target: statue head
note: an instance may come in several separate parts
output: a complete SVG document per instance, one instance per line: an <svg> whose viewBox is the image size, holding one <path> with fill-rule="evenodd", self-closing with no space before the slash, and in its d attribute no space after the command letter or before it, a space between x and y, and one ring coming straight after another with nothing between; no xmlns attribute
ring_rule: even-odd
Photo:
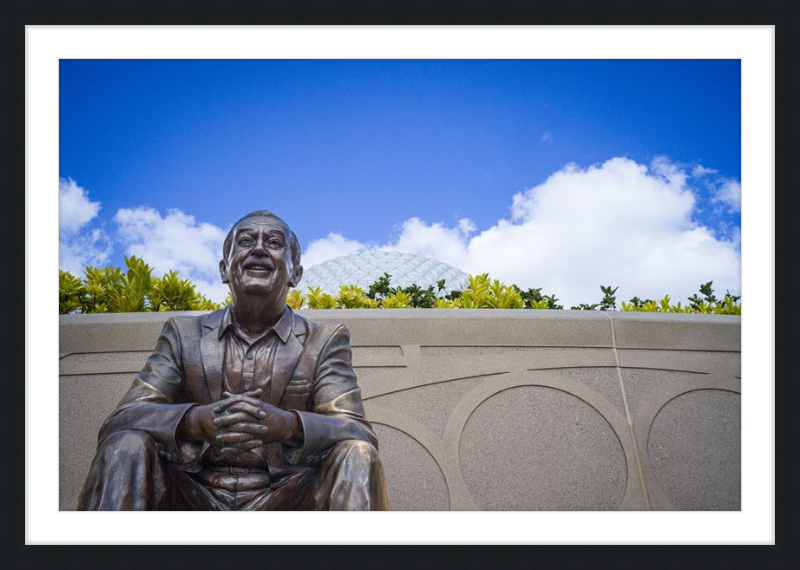
<svg viewBox="0 0 800 570"><path fill-rule="evenodd" d="M272 299L279 303L284 303L290 288L297 286L302 277L303 269L301 265L300 246L296 236L282 219L269 210L260 210L248 214L235 223L227 235L223 245L223 258L219 265L222 282L229 284L234 302L244 296L264 296Z"/></svg>

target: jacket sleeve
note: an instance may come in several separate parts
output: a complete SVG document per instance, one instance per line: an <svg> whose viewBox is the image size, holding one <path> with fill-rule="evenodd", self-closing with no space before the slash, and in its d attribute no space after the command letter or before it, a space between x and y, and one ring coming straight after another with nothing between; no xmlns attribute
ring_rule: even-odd
<svg viewBox="0 0 800 570"><path fill-rule="evenodd" d="M286 449L289 461L296 463L318 463L330 448L343 440L352 439L366 441L377 447L377 439L371 426L365 416L360 389L357 385L355 373L352 366L352 355L348 328L341 324L333 332L321 352L313 384L313 402L311 411L298 411L304 434L304 443L294 450Z"/></svg>
<svg viewBox="0 0 800 570"><path fill-rule="evenodd" d="M166 323L159 337L154 351L148 358L142 370L136 376L130 388L115 409L105 421L99 433L99 443L103 441L110 435L121 430L139 430L147 433L156 441L166 459L178 463L188 463L199 453L201 446L197 443L183 443L178 440L177 429L187 411L195 404L189 403L179 403L185 377L183 368L179 330L171 317Z"/></svg>

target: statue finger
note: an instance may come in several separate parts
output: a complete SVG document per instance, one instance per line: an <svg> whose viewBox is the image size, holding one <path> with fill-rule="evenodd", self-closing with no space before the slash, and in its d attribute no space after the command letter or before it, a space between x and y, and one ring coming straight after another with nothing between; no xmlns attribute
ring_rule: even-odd
<svg viewBox="0 0 800 570"><path fill-rule="evenodd" d="M247 433L255 435L264 435L268 433L269 429L267 426L258 423L248 422L241 422L233 425L226 429L227 432L236 432Z"/></svg>
<svg viewBox="0 0 800 570"><path fill-rule="evenodd" d="M244 450L249 451L264 446L264 442L260 440L254 439L240 443L235 444L235 447L240 450Z"/></svg>
<svg viewBox="0 0 800 570"><path fill-rule="evenodd" d="M226 410L231 406L236 403L240 401L236 396L230 395L230 396L220 401L213 411L218 414ZM225 394L229 394L226 391Z"/></svg>
<svg viewBox="0 0 800 570"><path fill-rule="evenodd" d="M238 396L236 400L231 402L227 406L228 408L244 403L260 408L268 404L262 400L258 398L250 397L243 394Z"/></svg>
<svg viewBox="0 0 800 570"><path fill-rule="evenodd" d="M240 446L247 444L247 441L243 444L230 444L220 447L220 452L224 454L237 456L241 456L244 451L249 451L249 449L245 449ZM263 443L259 442L262 447Z"/></svg>
<svg viewBox="0 0 800 570"><path fill-rule="evenodd" d="M247 402L243 401L232 405L228 409L229 412L243 412L248 414L255 418L263 419L267 416L266 412L262 410L260 406L256 404L254 404Z"/></svg>
<svg viewBox="0 0 800 570"><path fill-rule="evenodd" d="M235 432L226 432L216 436L215 441L218 444L229 444L240 443L251 440L252 436L251 434Z"/></svg>
<svg viewBox="0 0 800 570"><path fill-rule="evenodd" d="M217 416L213 421L214 425L218 427L226 427L241 422L246 422L251 421L254 419L251 415L244 412L238 412Z"/></svg>
<svg viewBox="0 0 800 570"><path fill-rule="evenodd" d="M261 401L259 398L263 392L261 388L241 394L233 394L227 391L223 392L224 399L220 401L214 409L214 413L219 413L240 402L247 401L252 404L256 404Z"/></svg>

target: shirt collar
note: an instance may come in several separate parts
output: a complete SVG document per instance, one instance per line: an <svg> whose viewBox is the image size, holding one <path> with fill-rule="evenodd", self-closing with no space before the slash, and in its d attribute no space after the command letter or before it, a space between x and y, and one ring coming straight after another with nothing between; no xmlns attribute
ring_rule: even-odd
<svg viewBox="0 0 800 570"><path fill-rule="evenodd" d="M275 325L266 331L263 336L266 336L272 329L284 344L285 344L292 329L292 311L287 305L281 317ZM232 305L228 305L224 312L218 332L218 339L221 339L227 332L227 331L235 326L232 310Z"/></svg>

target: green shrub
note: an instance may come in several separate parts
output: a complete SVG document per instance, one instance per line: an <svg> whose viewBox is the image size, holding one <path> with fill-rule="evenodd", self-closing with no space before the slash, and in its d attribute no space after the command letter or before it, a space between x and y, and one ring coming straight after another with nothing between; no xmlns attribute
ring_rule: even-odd
<svg viewBox="0 0 800 570"><path fill-rule="evenodd" d="M380 303L366 295L361 287L354 285L341 285L339 294L335 299L335 308L353 309L372 308L377 308Z"/></svg>
<svg viewBox="0 0 800 570"><path fill-rule="evenodd" d="M481 274L474 276L469 276L467 287L461 294L461 306L464 308L486 308L488 304L489 289L488 274Z"/></svg>
<svg viewBox="0 0 800 570"><path fill-rule="evenodd" d="M299 289L294 289L289 292L287 299L287 305L294 310L300 309L304 306L306 302L306 298Z"/></svg>
<svg viewBox="0 0 800 570"><path fill-rule="evenodd" d="M358 309L435 308L439 309L482 308L553 310L563 308L555 295L544 295L541 288L530 288L525 291L513 284L507 285L485 273L469 276L466 288L445 293L446 280L439 280L436 285L425 288L415 284L404 288L391 286L391 274L385 273L366 290L354 284L342 285L336 298L320 288L307 288L307 295L296 289L290 291L286 303L293 309ZM86 313L163 311L207 311L219 309L233 302L230 293L222 304L214 303L198 292L195 285L189 279L181 279L176 271L169 271L160 278L151 277L151 267L140 258L125 257L126 271L112 267L85 267L85 276L82 280L63 270L59 270L59 314ZM721 300L714 295L713 281L699 285L699 293L689 298L686 307L680 302L673 304L668 294L659 301L635 297L621 303L621 311L741 315L741 297L732 295L728 291ZM602 297L599 303L575 305L572 310L616 311L616 287L600 285Z"/></svg>
<svg viewBox="0 0 800 570"><path fill-rule="evenodd" d="M151 285L151 268L142 260L134 256L126 257L125 261L127 270L124 274L120 268L109 267L99 268L88 266L85 270L85 293L82 300L80 312L85 313L128 312L138 312L149 310L145 303L147 294Z"/></svg>
<svg viewBox="0 0 800 570"><path fill-rule="evenodd" d="M332 296L322 291L321 287L313 288L308 287L308 305L310 309L331 309L336 308L336 301Z"/></svg>
<svg viewBox="0 0 800 570"><path fill-rule="evenodd" d="M436 308L441 309L452 309L461 308L462 304L460 298L458 298L451 300L441 297L436 299Z"/></svg>
<svg viewBox="0 0 800 570"><path fill-rule="evenodd" d="M489 287L489 291L490 295L487 301L489 307L501 309L520 309L524 308L524 301L516 286L507 286L494 278Z"/></svg>
<svg viewBox="0 0 800 570"><path fill-rule="evenodd" d="M554 295L548 296L542 294L541 292L542 288L530 288L524 292L515 285L511 286L519 292L524 302L524 308L537 309L563 309L562 305L557 304L558 299Z"/></svg>
<svg viewBox="0 0 800 570"><path fill-rule="evenodd" d="M395 287L391 288L391 274L385 273L370 285L366 294L367 298L377 301L365 308L378 308L383 306L383 302L386 298L391 296L393 300L390 304L395 305L398 301L397 293L401 292L409 298L408 303L410 307L417 308L435 308L437 305L436 300L445 287L445 280L443 279L437 282L438 291L434 291L434 287L430 286L424 289L417 285L413 284L405 288ZM398 308L394 306L390 308Z"/></svg>
<svg viewBox="0 0 800 570"><path fill-rule="evenodd" d="M390 286L391 275L385 272L384 275L378 278L374 283L369 286L369 291L365 294L371 299L380 301L393 292Z"/></svg>
<svg viewBox="0 0 800 570"><path fill-rule="evenodd" d="M85 276L83 281L65 271L59 271L59 314L74 313L91 313L165 311L216 310L223 306L208 299L197 291L195 286L189 279L181 279L176 272L170 271L160 278L151 277L152 270L148 264L135 256L125 258L126 272L114 267L96 268L91 266L85 267Z"/></svg>
<svg viewBox="0 0 800 570"><path fill-rule="evenodd" d="M395 292L385 297L382 302L381 307L385 309L412 308L411 301L411 297L402 290L398 288Z"/></svg>
<svg viewBox="0 0 800 570"><path fill-rule="evenodd" d="M189 279L181 279L176 272L170 271L161 278L152 278L151 287L147 294L150 311L186 311L215 310L221 306L212 302L197 291L195 286Z"/></svg>
<svg viewBox="0 0 800 570"><path fill-rule="evenodd" d="M80 279L65 271L59 270L59 314L66 314L79 311L82 306L83 300L86 294L86 290Z"/></svg>
<svg viewBox="0 0 800 570"><path fill-rule="evenodd" d="M719 299L713 294L712 281L700 285L699 290L702 297L695 294L689 298L689 305L684 307L681 303L671 304L669 294L659 301L647 299L643 301L636 297L632 298L628 303L622 301L622 311L652 312L709 314L741 315L741 297L732 295L728 291L723 299Z"/></svg>

